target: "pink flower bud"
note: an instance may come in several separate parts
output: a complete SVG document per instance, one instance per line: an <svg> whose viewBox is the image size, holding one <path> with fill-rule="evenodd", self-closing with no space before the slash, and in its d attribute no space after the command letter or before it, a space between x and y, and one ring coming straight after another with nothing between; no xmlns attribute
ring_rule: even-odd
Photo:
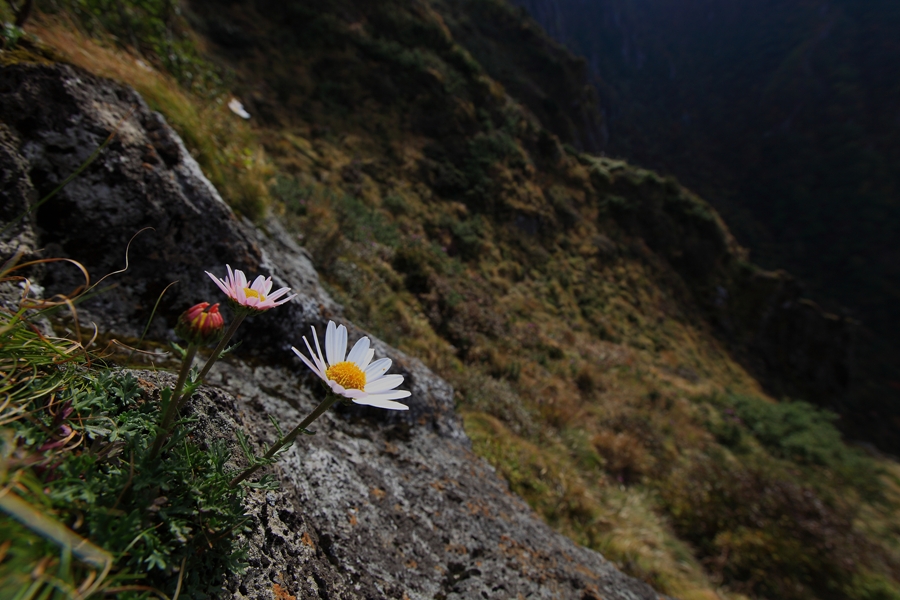
<svg viewBox="0 0 900 600"><path fill-rule="evenodd" d="M175 331L178 336L193 344L200 345L206 345L216 342L221 335L224 323L222 316L218 311L219 303L215 304L207 311L210 303L202 302L191 307L180 316Z"/></svg>

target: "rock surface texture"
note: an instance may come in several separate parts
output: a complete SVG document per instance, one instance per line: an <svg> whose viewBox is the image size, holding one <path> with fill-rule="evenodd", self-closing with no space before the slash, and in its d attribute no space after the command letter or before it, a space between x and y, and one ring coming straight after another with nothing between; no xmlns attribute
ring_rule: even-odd
<svg viewBox="0 0 900 600"><path fill-rule="evenodd" d="M288 427L313 408L322 391L317 382L288 350L310 329L340 315L340 309L321 288L310 260L277 222L266 223L266 234L235 217L211 186L174 132L131 90L65 66L19 65L0 69L0 150L3 211L46 196L115 131L114 139L87 169L17 228L3 235L5 255L21 247L29 257L67 257L80 261L95 278L124 268L126 248L134 234L150 226L131 243L127 270L104 281L115 286L85 305L81 314L120 335L139 335L160 293L171 281L180 281L165 294L151 333L163 339L183 309L199 301L222 298L203 270L223 275L226 262L249 273L271 273L277 286L289 285L301 294L287 305L249 320L238 334L243 344L240 360L218 365L192 408L206 434L233 440L235 428L242 428L254 443L271 442L276 435L267 419L271 414ZM409 412L397 413L354 406L335 409L315 424L317 435L302 438L273 470L283 483L279 492L249 494L247 510L253 521L245 540L252 567L242 575L231 575L224 598L563 598L647 599L659 597L649 586L624 575L598 553L579 547L547 526L474 454L454 412L452 388L419 362L375 340L376 355L391 357L412 393ZM77 270L51 264L39 275L49 294L68 291L81 283ZM351 326L351 340L362 334Z"/></svg>

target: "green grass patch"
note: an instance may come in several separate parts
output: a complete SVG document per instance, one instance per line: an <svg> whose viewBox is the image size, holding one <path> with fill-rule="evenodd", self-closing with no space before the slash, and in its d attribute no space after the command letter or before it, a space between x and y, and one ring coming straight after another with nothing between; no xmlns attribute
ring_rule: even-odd
<svg viewBox="0 0 900 600"><path fill-rule="evenodd" d="M158 457L152 459L149 451L158 428L160 400L167 395L126 372L98 367L75 341L45 337L24 312L0 312L0 525L0 598L69 598L76 594L102 591L126 598L172 597L177 589L190 598L218 598L224 574L243 569L242 550L233 544L233 534L244 522L241 487L232 490L227 486L234 474L225 466L230 454L221 440L199 446L190 420L186 418Z"/></svg>

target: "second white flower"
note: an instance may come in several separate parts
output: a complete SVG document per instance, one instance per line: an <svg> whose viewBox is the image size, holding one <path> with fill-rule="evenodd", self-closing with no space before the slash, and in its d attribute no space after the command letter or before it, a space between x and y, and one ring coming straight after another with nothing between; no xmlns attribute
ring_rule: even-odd
<svg viewBox="0 0 900 600"><path fill-rule="evenodd" d="M303 339L310 354L309 358L294 346L292 351L318 376L327 384L334 393L347 398L358 404L393 410L409 410L407 405L393 401L411 396L409 391L396 389L403 381L403 376L395 374L391 375L386 374L392 363L391 359L383 358L373 362L374 352L370 347L369 337L361 337L347 355L347 330L344 325L336 326L333 321L329 321L325 337L325 353L323 354L315 328L311 327L316 351L314 351L305 335Z"/></svg>

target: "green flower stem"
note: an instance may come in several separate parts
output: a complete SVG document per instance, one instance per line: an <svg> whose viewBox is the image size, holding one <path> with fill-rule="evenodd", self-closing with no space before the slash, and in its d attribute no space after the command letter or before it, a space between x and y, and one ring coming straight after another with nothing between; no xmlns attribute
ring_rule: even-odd
<svg viewBox="0 0 900 600"><path fill-rule="evenodd" d="M223 336L221 340L212 353L197 377L197 381L202 381L218 358L242 322L246 318L247 313L242 312L237 314L228 329ZM177 410L182 410L190 398L186 397L181 399L177 406Z"/></svg>
<svg viewBox="0 0 900 600"><path fill-rule="evenodd" d="M263 461L269 459L282 448L294 442L298 435L316 419L329 409L332 405L338 401L339 397L334 394L329 393L325 400L320 403L313 412L308 415L302 422L289 433L274 444L263 457ZM233 488L249 477L265 464L258 464L247 469L235 478L229 483L229 487Z"/></svg>
<svg viewBox="0 0 900 600"><path fill-rule="evenodd" d="M198 348L196 344L189 344L185 358L168 408L160 423L161 432L156 437L150 454L151 458L155 458L161 449L164 442L170 433L169 429L172 421L177 413L182 410L191 397L187 394L182 397L183 388ZM222 352L248 313L242 311L237 313L234 319L197 377L196 381L202 381Z"/></svg>
<svg viewBox="0 0 900 600"><path fill-rule="evenodd" d="M198 349L197 344L189 344L186 350L181 369L175 386L173 390L173 394L168 406L160 421L160 429L162 430L157 436L154 442L151 452L151 458L155 458L160 450L165 439L168 435L168 430L171 422L177 412L177 404L188 376Z"/></svg>
<svg viewBox="0 0 900 600"><path fill-rule="evenodd" d="M200 372L197 378L198 381L202 381L213 365L218 359L224 349L242 322L249 313L241 311L237 313L234 319Z"/></svg>

